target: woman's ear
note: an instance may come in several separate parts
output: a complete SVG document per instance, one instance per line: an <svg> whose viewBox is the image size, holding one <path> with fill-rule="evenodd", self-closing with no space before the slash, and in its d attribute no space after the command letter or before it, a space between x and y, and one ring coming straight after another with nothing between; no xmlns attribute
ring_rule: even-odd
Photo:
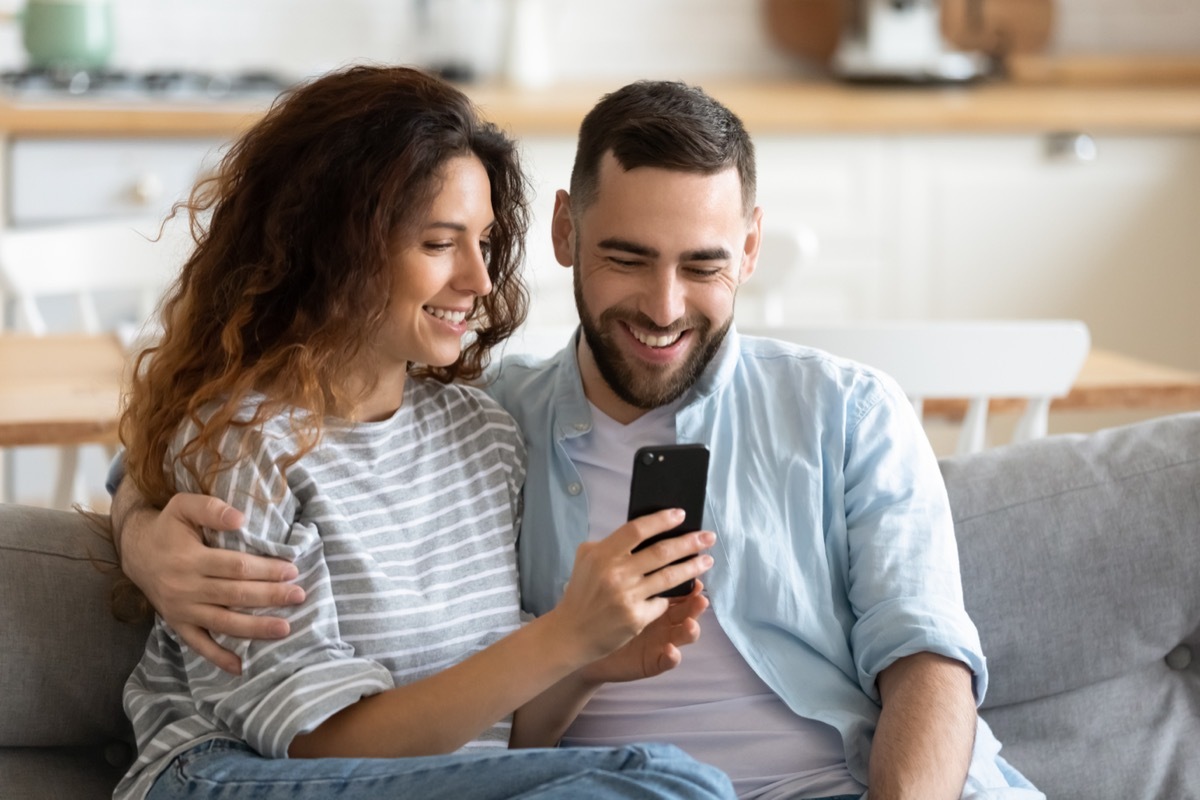
<svg viewBox="0 0 1200 800"><path fill-rule="evenodd" d="M571 212L570 195L564 190L557 190L555 198L555 203L551 227L551 231L555 257L559 264L565 267L571 267L574 261L576 232Z"/></svg>

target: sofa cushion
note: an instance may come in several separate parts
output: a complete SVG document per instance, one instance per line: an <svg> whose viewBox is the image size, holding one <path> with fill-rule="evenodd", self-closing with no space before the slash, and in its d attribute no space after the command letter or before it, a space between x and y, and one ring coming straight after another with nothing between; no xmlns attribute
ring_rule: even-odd
<svg viewBox="0 0 1200 800"><path fill-rule="evenodd" d="M92 530L81 514L0 504L0 628L4 633L4 645L0 650L0 675L4 675L6 691L0 705L0 747L112 745L116 741L132 742L132 733L121 706L122 686L143 652L149 625L134 626L115 621L109 609L110 571L116 564L111 544Z"/></svg>
<svg viewBox="0 0 1200 800"><path fill-rule="evenodd" d="M1154 798L1190 796L1200 780L1200 577L1200 414L1184 414L1086 435L1058 436L941 462L958 536L966 604L978 628L989 665L990 687L982 712L1005 746L1005 755L1051 798Z"/></svg>

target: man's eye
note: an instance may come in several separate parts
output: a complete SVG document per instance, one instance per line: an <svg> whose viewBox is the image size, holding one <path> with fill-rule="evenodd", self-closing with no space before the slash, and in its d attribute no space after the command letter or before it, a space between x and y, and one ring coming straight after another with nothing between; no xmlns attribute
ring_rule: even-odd
<svg viewBox="0 0 1200 800"><path fill-rule="evenodd" d="M623 259L612 257L610 257L610 261L614 264L623 267L632 267L637 266L639 262L634 260Z"/></svg>
<svg viewBox="0 0 1200 800"><path fill-rule="evenodd" d="M698 277L714 277L722 272L722 268L706 268L694 267L687 270L692 274Z"/></svg>

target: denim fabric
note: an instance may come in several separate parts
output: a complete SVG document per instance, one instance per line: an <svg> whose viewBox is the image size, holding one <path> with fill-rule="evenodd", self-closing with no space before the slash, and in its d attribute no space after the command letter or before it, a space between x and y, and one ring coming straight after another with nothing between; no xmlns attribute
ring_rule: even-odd
<svg viewBox="0 0 1200 800"><path fill-rule="evenodd" d="M238 741L209 740L177 757L159 777L148 795L148 800L242 800L292 800L308 798L338 798L342 800L382 800L406 798L469 800L547 800L551 798L576 798L584 800L631 798L638 800L731 800L734 796L730 782L718 769L697 762L673 746L653 744L614 748L533 749L529 750L485 749L440 756L387 759L266 759Z"/></svg>

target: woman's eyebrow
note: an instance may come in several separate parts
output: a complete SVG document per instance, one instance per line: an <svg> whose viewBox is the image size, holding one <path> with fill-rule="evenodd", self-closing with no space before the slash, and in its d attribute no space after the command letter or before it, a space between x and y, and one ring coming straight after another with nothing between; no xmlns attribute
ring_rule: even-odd
<svg viewBox="0 0 1200 800"><path fill-rule="evenodd" d="M425 227L426 230L436 228L443 228L461 232L465 232L467 229L466 225L461 223L448 221L430 221Z"/></svg>

